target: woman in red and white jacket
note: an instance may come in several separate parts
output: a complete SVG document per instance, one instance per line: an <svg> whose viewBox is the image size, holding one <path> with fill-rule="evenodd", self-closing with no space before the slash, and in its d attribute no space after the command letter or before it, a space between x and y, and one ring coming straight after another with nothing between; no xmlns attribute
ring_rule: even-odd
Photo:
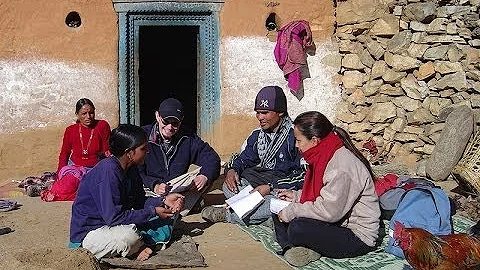
<svg viewBox="0 0 480 270"><path fill-rule="evenodd" d="M307 171L302 189L297 191L285 190L280 191L278 196L282 199L292 202L273 217L277 241L282 248L281 252L289 263L295 266L302 266L323 256L334 258L353 257L363 255L374 249L378 238L380 210L378 201L373 182L374 176L368 161L353 144L347 132L341 128L335 126L321 113L313 111L300 114L294 121L294 133L297 147L308 164Z"/></svg>

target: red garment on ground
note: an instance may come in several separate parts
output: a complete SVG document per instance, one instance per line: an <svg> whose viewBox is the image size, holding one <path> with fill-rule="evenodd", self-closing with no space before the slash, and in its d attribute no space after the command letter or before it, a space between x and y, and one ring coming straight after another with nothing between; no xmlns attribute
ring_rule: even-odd
<svg viewBox="0 0 480 270"><path fill-rule="evenodd" d="M71 174L67 174L67 175L53 183L51 189L44 190L41 194L41 199L48 202L55 201L73 201L75 198L80 181L80 180Z"/></svg>
<svg viewBox="0 0 480 270"><path fill-rule="evenodd" d="M343 146L343 143L339 136L331 132L326 137L321 139L317 145L305 151L302 155L305 160L309 165L306 173L301 195L300 202L301 203L308 201L315 201L317 197L319 197L323 184L323 178L326 167L328 163L336 151Z"/></svg>
<svg viewBox="0 0 480 270"><path fill-rule="evenodd" d="M75 199L79 184L81 179L86 172L86 168L79 166L65 166L59 171L58 178L51 186L49 189L45 190L41 193L41 199L48 202L55 201L72 201Z"/></svg>
<svg viewBox="0 0 480 270"><path fill-rule="evenodd" d="M397 175L393 174L387 174L383 177L377 178L374 182L375 190L377 194L377 196L380 196L390 189L397 186L397 181L399 177Z"/></svg>
<svg viewBox="0 0 480 270"><path fill-rule="evenodd" d="M78 123L68 126L64 133L62 146L59 157L57 172L59 172L61 168L67 165L69 158L72 160L75 165L87 167L94 167L99 160L98 156L104 154L109 150L110 126L105 120L98 120L90 127L86 127ZM82 149L82 145L80 141L79 126L82 134L84 150L87 147L92 129L94 130L92 139L88 148L88 154L83 156Z"/></svg>

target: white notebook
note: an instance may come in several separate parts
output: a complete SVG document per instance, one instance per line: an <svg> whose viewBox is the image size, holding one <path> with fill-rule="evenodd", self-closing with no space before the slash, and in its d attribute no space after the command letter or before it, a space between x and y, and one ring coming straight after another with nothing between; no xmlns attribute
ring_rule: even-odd
<svg viewBox="0 0 480 270"><path fill-rule="evenodd" d="M189 189L191 184L200 171L201 167L198 167L198 168L192 171L188 172L173 179L172 179L168 182L172 187L170 191L170 193L180 193L185 191Z"/></svg>
<svg viewBox="0 0 480 270"><path fill-rule="evenodd" d="M272 198L270 202L270 211L275 214L277 214L291 203L291 202L275 198Z"/></svg>
<svg viewBox="0 0 480 270"><path fill-rule="evenodd" d="M168 193L181 193L189 190L191 184L200 171L201 167L199 167L196 169L181 175L173 179L172 179L168 182L171 187L171 188ZM147 196L155 197L159 197L164 196L155 193L148 188L144 188L145 191Z"/></svg>
<svg viewBox="0 0 480 270"><path fill-rule="evenodd" d="M257 191L250 193L254 188L250 185L240 191L239 193L225 201L228 206L241 218L243 218L246 214L250 212L264 200L263 196Z"/></svg>

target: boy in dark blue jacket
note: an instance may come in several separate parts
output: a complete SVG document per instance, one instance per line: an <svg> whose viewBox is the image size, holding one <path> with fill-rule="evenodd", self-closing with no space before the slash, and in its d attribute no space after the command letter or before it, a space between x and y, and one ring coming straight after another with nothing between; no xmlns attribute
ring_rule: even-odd
<svg viewBox="0 0 480 270"><path fill-rule="evenodd" d="M149 134L148 139L148 151L144 164L139 166L140 174L143 180L144 186L148 188L159 195L168 194L171 180L186 173L191 165L193 164L201 167L199 172L192 182L189 189L185 202L185 209L188 211L198 199L203 192L217 179L220 173L220 159L218 155L212 147L193 132L181 128L182 121L184 116L183 106L179 100L172 98L168 98L161 103L158 110L155 114L157 121L151 125L143 126L144 130Z"/></svg>
<svg viewBox="0 0 480 270"><path fill-rule="evenodd" d="M183 196L177 193L172 193L164 197L156 198L146 197L140 177L136 166L143 162L147 149L147 139L146 134L140 127L131 125L121 125L113 130L110 139L109 146L112 156L101 161L87 174L83 178L80 183L76 197L73 203L70 230L70 247L83 247L91 251L97 259L107 256L129 256L139 252L136 259L143 260L148 258L152 252L151 246L169 241L173 227L173 221L172 216L180 211L183 206Z"/></svg>

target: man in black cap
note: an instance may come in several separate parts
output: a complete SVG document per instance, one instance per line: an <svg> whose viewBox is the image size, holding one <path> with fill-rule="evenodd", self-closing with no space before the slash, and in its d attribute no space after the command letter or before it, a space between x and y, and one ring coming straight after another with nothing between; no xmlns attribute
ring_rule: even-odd
<svg viewBox="0 0 480 270"><path fill-rule="evenodd" d="M266 86L260 90L256 97L254 109L259 122L260 128L254 130L244 143L241 153L231 161L225 170L226 176L223 187L223 191L227 199L233 196L249 184L266 199L255 210L243 217L239 217L231 210L225 208L209 206L202 209L202 217L206 220L212 222L227 222L245 224L257 224L265 221L271 216L270 203L274 188L293 188L298 189L302 187L304 171L300 164L301 155L295 145L292 122L287 111L287 101L283 89L277 86Z"/></svg>
<svg viewBox="0 0 480 270"><path fill-rule="evenodd" d="M143 126L148 135L148 150L144 164L139 166L139 170L145 186L158 195L164 195L171 191L172 185L171 181L187 173L190 165L194 164L200 167L198 173L189 184L188 189L196 198L192 201L196 201L200 196L218 177L220 173L220 159L216 151L193 132L181 128L182 121L184 117L184 111L183 106L180 101L174 98L168 98L163 101L155 113L156 121L151 125ZM185 208L188 210L194 205L189 205L189 196L186 196ZM188 178L188 174L180 178Z"/></svg>

